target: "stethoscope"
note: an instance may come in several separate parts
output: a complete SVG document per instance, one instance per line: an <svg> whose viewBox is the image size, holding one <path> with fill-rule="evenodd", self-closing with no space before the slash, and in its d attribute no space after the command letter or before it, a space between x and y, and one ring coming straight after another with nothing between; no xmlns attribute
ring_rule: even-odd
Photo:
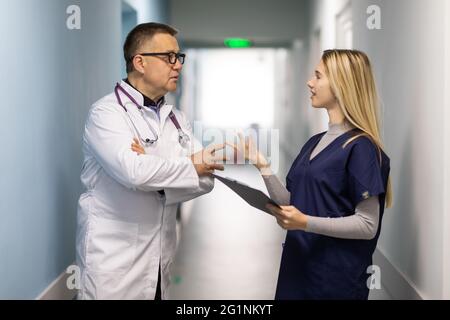
<svg viewBox="0 0 450 320"><path fill-rule="evenodd" d="M114 90L117 100L120 105L125 111L133 126L140 140L143 143L148 146L154 144L159 138L157 133L154 129L150 124L144 115L143 108L119 83L117 83ZM153 139L147 138L143 139L139 132L139 131L128 113L127 109L122 102L120 98L119 91L122 91L136 106L139 110L142 117L155 138ZM170 111L169 117L178 131L179 138L178 139L180 144L183 146L187 145L190 141L189 137L182 129L173 111Z"/></svg>

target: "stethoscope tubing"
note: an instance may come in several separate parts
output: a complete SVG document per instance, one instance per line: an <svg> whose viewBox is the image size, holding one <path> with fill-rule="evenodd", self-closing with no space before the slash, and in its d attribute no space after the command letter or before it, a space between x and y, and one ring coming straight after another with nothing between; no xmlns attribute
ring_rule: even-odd
<svg viewBox="0 0 450 320"><path fill-rule="evenodd" d="M117 83L114 90L117 100L119 104L124 110L128 116L139 138L143 143L151 145L158 141L159 137L157 133L145 117L143 113L142 108L136 100L118 83ZM156 139L143 139L140 134L137 128L128 112L128 110L122 102L120 96L119 91L126 95L134 105L138 108L141 115L144 120L152 133ZM169 117L175 126L178 131L179 137L179 143L182 145L189 143L190 139L188 135L184 133L174 113L170 111Z"/></svg>

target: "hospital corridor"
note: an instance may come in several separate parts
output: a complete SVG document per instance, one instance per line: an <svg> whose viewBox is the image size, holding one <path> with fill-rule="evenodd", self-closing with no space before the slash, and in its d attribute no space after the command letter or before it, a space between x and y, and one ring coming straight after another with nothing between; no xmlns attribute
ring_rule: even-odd
<svg viewBox="0 0 450 320"><path fill-rule="evenodd" d="M39 0L0 0L1 68L3 76L0 82L3 118L0 134L3 151L0 160L0 300L74 300L81 299L205 301L338 300L450 300L450 74L450 0Z"/></svg>
<svg viewBox="0 0 450 320"><path fill-rule="evenodd" d="M183 219L180 224L181 234L178 254L174 263L173 274L174 284L171 289L171 298L176 299L251 300L268 300L273 299L279 267L270 262L280 260L285 232L272 222L273 218L239 200L235 194L229 193L226 187L218 182L213 192L206 196L187 203L183 209ZM233 177L238 177L245 183L266 192L264 183L256 171L251 168L232 168L226 172ZM371 292L371 299L393 299L385 289L381 289ZM229 205L217 205L217 199L221 199L221 202Z"/></svg>
<svg viewBox="0 0 450 320"><path fill-rule="evenodd" d="M271 261L280 259L281 250L284 234L281 229L274 225L271 217L249 206L234 195L229 193L226 186L218 184L212 193L186 204L184 208L178 256L174 263L174 283L171 294L172 299L254 299L271 300L274 291L278 269ZM230 175L239 176L242 181L263 190L264 184L255 170L240 168L233 168L229 171ZM221 199L222 204L217 203L217 199Z"/></svg>

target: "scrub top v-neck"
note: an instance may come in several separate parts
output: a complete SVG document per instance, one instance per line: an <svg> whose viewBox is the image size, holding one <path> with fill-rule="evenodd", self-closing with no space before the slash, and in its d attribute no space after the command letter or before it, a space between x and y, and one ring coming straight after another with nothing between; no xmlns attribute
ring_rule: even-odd
<svg viewBox="0 0 450 320"><path fill-rule="evenodd" d="M369 291L366 282L370 275L365 272L372 263L372 256L379 236L385 200L385 192L390 169L389 158L381 150L381 157L375 144L368 137L360 137L343 147L346 141L361 131L354 129L340 135L310 160L311 154L325 133L313 136L304 146L292 166L286 179L286 186L291 195L290 203L305 214L320 217L339 218L353 214L358 203L373 196L378 196L380 203L380 221L375 239L369 240L358 240L340 239L298 230L288 231L284 245L275 299L367 299Z"/></svg>

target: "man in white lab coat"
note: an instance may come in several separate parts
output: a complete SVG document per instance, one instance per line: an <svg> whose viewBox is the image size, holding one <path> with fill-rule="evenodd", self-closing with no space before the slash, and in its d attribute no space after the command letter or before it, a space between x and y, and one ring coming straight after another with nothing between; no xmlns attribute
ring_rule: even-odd
<svg viewBox="0 0 450 320"><path fill-rule="evenodd" d="M128 78L117 85L114 92L94 103L87 119L83 141L84 162L81 177L86 190L79 198L77 233L77 263L81 271L81 286L78 299L167 299L170 267L174 256L176 241L176 212L178 203L189 200L212 190L213 180L210 175L215 169L223 170L223 166L215 163L214 152L224 146L202 148L194 139L189 123L180 111L165 103L164 95L175 90L184 60L175 37L177 31L167 25L152 23L137 25L129 34L124 45L124 54L127 64ZM139 154L130 148L134 138L145 148L145 154Z"/></svg>

